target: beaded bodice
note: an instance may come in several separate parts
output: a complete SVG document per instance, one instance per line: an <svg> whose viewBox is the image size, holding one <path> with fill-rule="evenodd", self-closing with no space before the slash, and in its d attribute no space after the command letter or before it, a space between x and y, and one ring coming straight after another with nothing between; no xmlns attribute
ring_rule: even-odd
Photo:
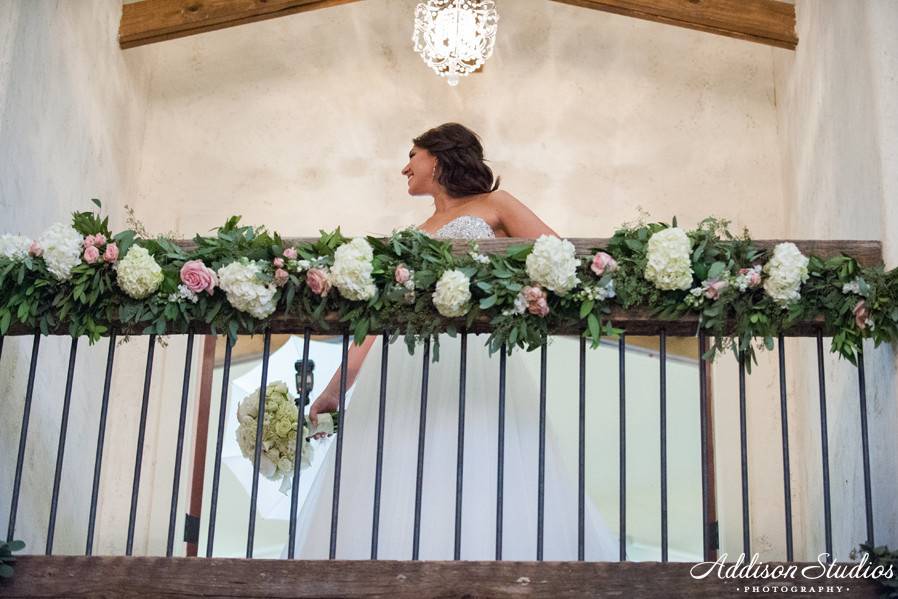
<svg viewBox="0 0 898 599"><path fill-rule="evenodd" d="M488 223L480 217L468 215L466 215L455 218L438 229L433 237L440 238L471 239L495 238L495 233Z"/></svg>

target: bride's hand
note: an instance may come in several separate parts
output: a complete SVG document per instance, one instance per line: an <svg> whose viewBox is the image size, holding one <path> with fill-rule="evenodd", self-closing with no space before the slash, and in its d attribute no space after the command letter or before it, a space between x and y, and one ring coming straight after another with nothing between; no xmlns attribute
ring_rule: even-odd
<svg viewBox="0 0 898 599"><path fill-rule="evenodd" d="M334 412L339 409L339 394L325 389L311 405L309 413L309 420L313 430L318 424L318 415L321 413ZM321 432L311 436L311 438L319 439L325 437L326 433Z"/></svg>

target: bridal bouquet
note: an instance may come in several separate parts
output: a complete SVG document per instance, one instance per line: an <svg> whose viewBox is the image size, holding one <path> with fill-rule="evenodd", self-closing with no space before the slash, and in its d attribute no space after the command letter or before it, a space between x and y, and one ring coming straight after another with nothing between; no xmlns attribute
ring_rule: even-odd
<svg viewBox="0 0 898 599"><path fill-rule="evenodd" d="M270 480L283 480L281 491L289 490L296 459L298 420L298 409L284 382L275 381L267 385L265 396L265 405L261 439L260 472ZM253 462L255 454L258 422L260 388L243 398L238 405L237 416L239 423L236 433L238 444L244 457ZM308 467L314 451L308 440L310 435L308 425L304 422L303 429L300 468ZM323 433L332 434L335 430L334 421L330 414L322 414L319 418L319 424L311 434Z"/></svg>

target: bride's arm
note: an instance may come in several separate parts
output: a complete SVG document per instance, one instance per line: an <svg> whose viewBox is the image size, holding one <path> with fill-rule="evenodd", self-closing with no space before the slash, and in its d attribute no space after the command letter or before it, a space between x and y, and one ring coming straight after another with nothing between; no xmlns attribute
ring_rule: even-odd
<svg viewBox="0 0 898 599"><path fill-rule="evenodd" d="M542 235L558 236L556 232L552 229L526 206L509 193L502 190L496 190L490 198L498 212L501 226L509 237L530 238L534 239Z"/></svg>
<svg viewBox="0 0 898 599"><path fill-rule="evenodd" d="M310 408L309 419L312 425L317 425L318 413L336 411L339 407L339 394L340 380L342 369L342 365L337 370L325 388L314 402ZM364 361L366 356L377 337L372 335L367 337L361 346L351 344L348 350L347 366L347 379L346 388L351 387L354 383L360 368Z"/></svg>

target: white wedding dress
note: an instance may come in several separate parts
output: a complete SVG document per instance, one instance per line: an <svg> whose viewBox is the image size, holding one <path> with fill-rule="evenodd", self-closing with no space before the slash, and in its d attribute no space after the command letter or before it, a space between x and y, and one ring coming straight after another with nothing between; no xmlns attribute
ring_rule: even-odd
<svg viewBox="0 0 898 599"><path fill-rule="evenodd" d="M420 345L412 357L401 340L389 346L377 559L412 559L423 352ZM499 354L489 357L485 335L468 335L460 556L467 560L495 560L498 438ZM421 506L419 560L452 560L454 555L459 389L460 337L440 336L440 361L430 364L429 373ZM502 560L536 560L537 539L539 416L538 351L522 356L517 352L507 360L504 452ZM370 559L371 553L382 344L380 337L372 347L356 379L352 401L340 423L343 436L336 559ZM554 428L549 422L546 429L545 497L543 549L544 560L576 560L578 544L577 454L561 457ZM332 443L325 461L297 518L296 559L327 559L329 554L336 443ZM617 561L618 542L587 495L585 510L585 558L589 561ZM465 216L452 221L437 232L436 237L476 239L495 236L490 226L480 218ZM576 435L575 423L564 434ZM575 412L567 421L578 421ZM566 344L568 352L577 344ZM569 358L576 364L575 352Z"/></svg>

